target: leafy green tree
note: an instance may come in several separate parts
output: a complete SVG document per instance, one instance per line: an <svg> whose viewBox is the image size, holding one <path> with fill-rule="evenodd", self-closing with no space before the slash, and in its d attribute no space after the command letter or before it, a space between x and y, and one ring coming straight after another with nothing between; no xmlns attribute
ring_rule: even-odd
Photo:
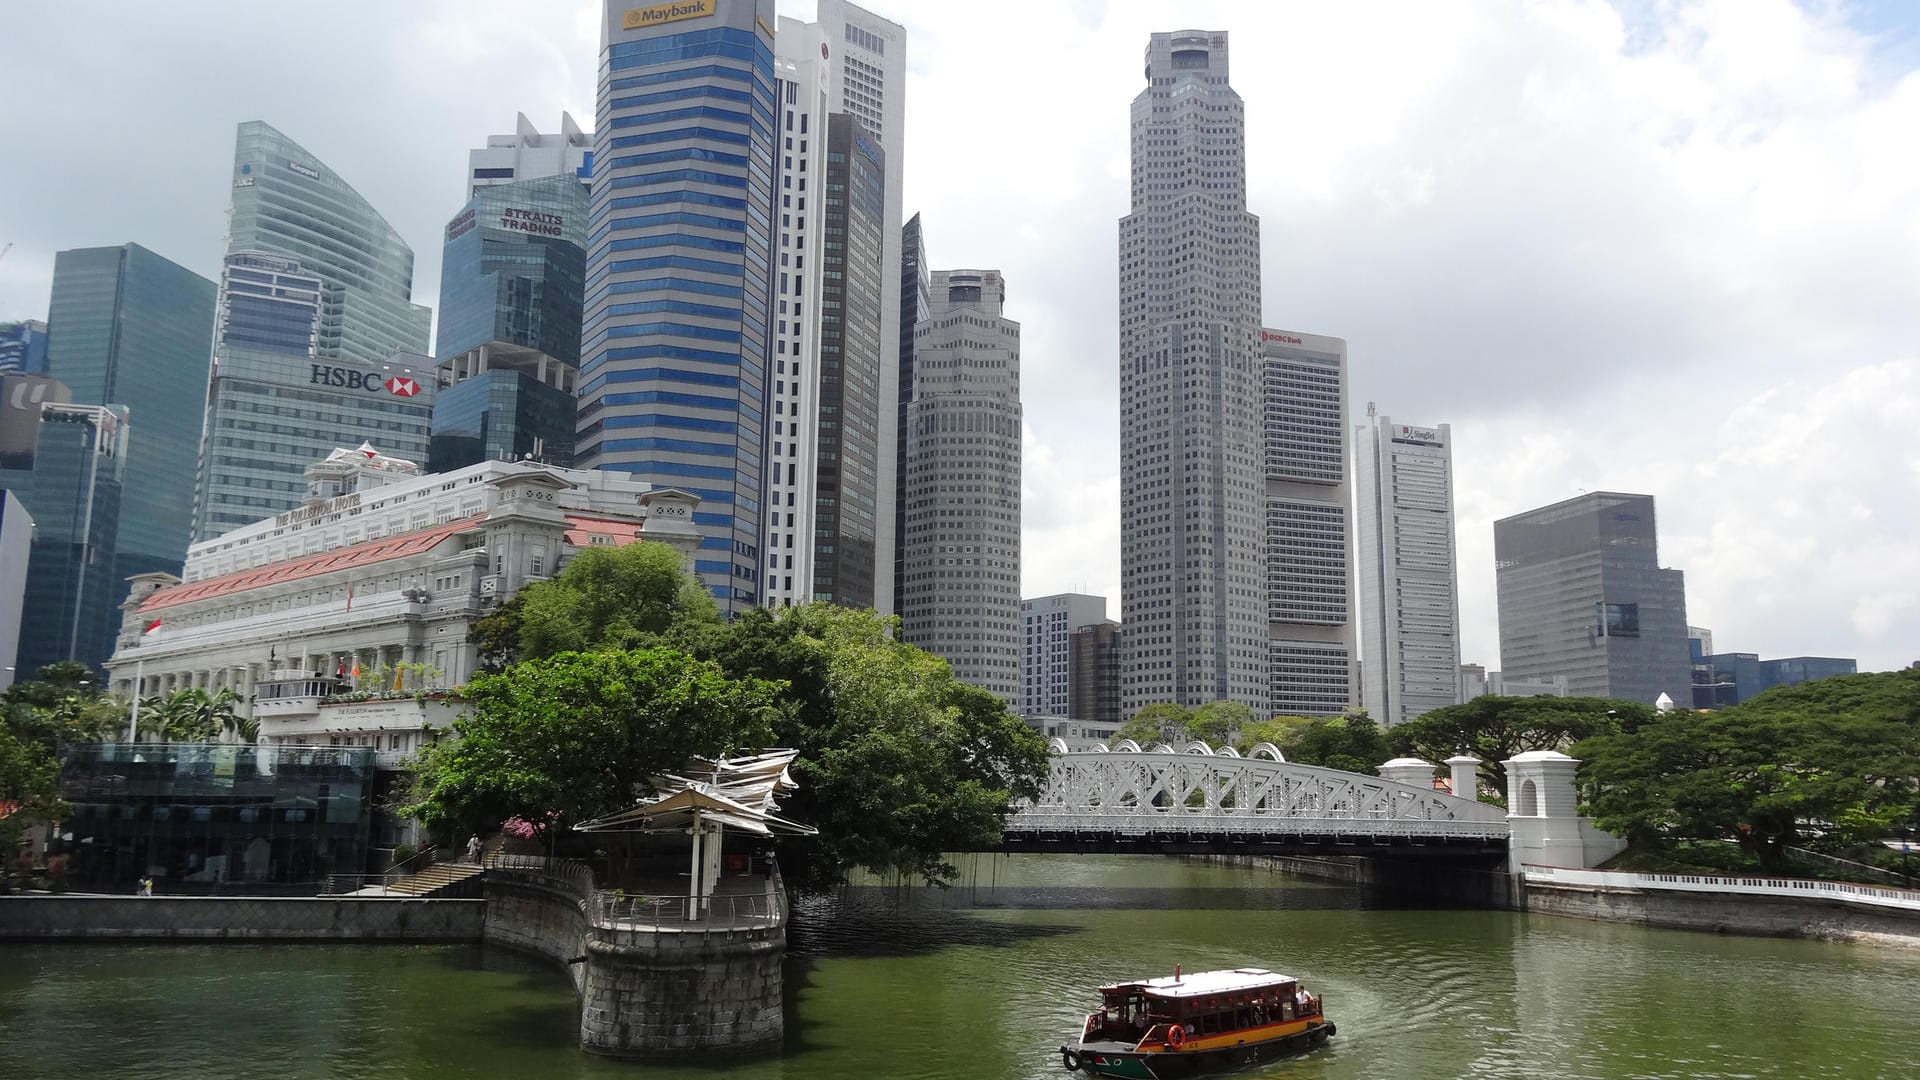
<svg viewBox="0 0 1920 1080"><path fill-rule="evenodd" d="M436 831L465 832L518 816L551 833L634 804L648 778L682 768L689 759L768 745L778 685L754 678L730 678L716 665L665 647L570 653L519 663L506 674L477 676L467 687L468 713L452 725L459 738L428 747L416 762L412 803L402 809Z"/></svg>
<svg viewBox="0 0 1920 1080"><path fill-rule="evenodd" d="M1194 711L1187 727L1189 738L1205 741L1216 747L1228 745L1235 733L1253 724L1256 720L1253 710L1242 702L1219 700L1201 706Z"/></svg>
<svg viewBox="0 0 1920 1080"><path fill-rule="evenodd" d="M664 543L640 542L616 548L588 547L576 553L558 577L524 587L518 595L518 644L524 657L535 660L565 652L601 648L634 648L676 642L675 632L692 633L686 626L718 625L718 610L708 589L683 570L680 552ZM507 635L497 631L490 645Z"/></svg>
<svg viewBox="0 0 1920 1080"><path fill-rule="evenodd" d="M522 648L520 634L522 611L520 596L515 596L500 604L488 613L473 621L469 631L469 638L476 645L478 670L488 673L498 674L520 659Z"/></svg>
<svg viewBox="0 0 1920 1080"><path fill-rule="evenodd" d="M1186 740L1193 713L1183 706L1170 702L1145 705L1114 733L1111 744L1130 738L1144 749L1159 743L1176 744Z"/></svg>
<svg viewBox="0 0 1920 1080"><path fill-rule="evenodd" d="M1435 709L1415 719L1386 729L1386 739L1392 754L1418 757L1437 764L1464 751L1481 759L1480 783L1506 795L1506 774L1501 762L1519 753L1540 750L1565 750L1579 740L1620 730L1635 730L1657 715L1651 707L1633 702L1600 698L1516 697L1487 695L1462 704Z"/></svg>
<svg viewBox="0 0 1920 1080"><path fill-rule="evenodd" d="M125 725L126 705L102 694L91 670L78 662L64 661L39 668L34 679L14 683L0 694L0 804L11 804L11 812L0 816L0 851L9 852L28 826L58 819L66 811L59 789L59 753L68 745L112 740Z"/></svg>
<svg viewBox="0 0 1920 1080"><path fill-rule="evenodd" d="M1340 716L1312 718L1305 724L1294 729L1288 761L1354 772L1371 774L1391 756L1386 740L1375 721L1363 711Z"/></svg>
<svg viewBox="0 0 1920 1080"><path fill-rule="evenodd" d="M1287 715L1281 715L1262 721L1257 720L1240 729L1234 743L1236 750L1243 755L1250 753L1254 747L1264 742L1271 743L1291 761L1297 754L1296 743L1302 730L1324 718Z"/></svg>
<svg viewBox="0 0 1920 1080"><path fill-rule="evenodd" d="M793 769L800 786L783 804L783 814L821 830L818 836L782 842L783 874L794 887L814 891L842 882L851 868L919 876L930 883L948 884L957 872L942 853L995 845L1014 800L1037 796L1047 772L1045 741L989 693L954 679L946 661L895 639L898 621L818 602L778 611L747 611L711 641L718 661L736 677L761 677L786 684L785 705L775 723L776 744L800 750Z"/></svg>
<svg viewBox="0 0 1920 1080"><path fill-rule="evenodd" d="M1713 713L1671 712L1637 724L1634 730L1596 736L1573 746L1595 822L1641 846L1665 846L1679 840L1736 839L1769 873L1784 870L1787 849L1805 840L1835 848L1878 839L1914 817L1920 796L1920 670L1832 678L1771 690L1741 705Z"/></svg>

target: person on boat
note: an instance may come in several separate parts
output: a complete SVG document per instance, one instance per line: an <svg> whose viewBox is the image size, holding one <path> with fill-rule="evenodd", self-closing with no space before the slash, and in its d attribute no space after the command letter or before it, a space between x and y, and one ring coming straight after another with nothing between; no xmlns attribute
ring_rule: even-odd
<svg viewBox="0 0 1920 1080"><path fill-rule="evenodd" d="M1313 1010L1314 998L1304 987L1300 987L1296 994L1296 1014L1302 1016L1310 1015Z"/></svg>

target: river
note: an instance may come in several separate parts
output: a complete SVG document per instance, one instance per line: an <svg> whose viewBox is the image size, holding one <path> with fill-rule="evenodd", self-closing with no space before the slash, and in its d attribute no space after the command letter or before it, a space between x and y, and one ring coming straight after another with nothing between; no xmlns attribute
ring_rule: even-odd
<svg viewBox="0 0 1920 1080"><path fill-rule="evenodd" d="M576 1048L576 999L555 967L492 950L452 946L0 944L0 1074L8 1077L203 1078L250 1077L565 1077L940 1080L1063 1077L1056 1048L1096 1002L1089 988L1114 979L1255 963L1297 975L1322 997L1340 1032L1328 1047L1235 1076L1294 1080L1456 1077L1920 1077L1920 953L1825 943L1668 932L1504 912L1406 909L1351 890L1252 869L1150 857L981 857L967 861L968 883L949 892L868 886L804 904L790 939L788 1045L782 1057L726 1067L648 1067L597 1060Z"/></svg>

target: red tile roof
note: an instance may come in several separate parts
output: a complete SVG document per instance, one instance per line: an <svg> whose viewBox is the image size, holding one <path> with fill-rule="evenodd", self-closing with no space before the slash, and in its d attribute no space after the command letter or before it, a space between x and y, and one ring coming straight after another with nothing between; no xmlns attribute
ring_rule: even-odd
<svg viewBox="0 0 1920 1080"><path fill-rule="evenodd" d="M579 550L593 545L592 536L596 534L611 537L611 546L623 546L646 538L642 523L638 521L619 521L569 513L565 515L569 525L565 535L566 542ZM610 546L605 543L597 546Z"/></svg>
<svg viewBox="0 0 1920 1080"><path fill-rule="evenodd" d="M441 524L348 547L268 564L217 577L170 587L156 592L141 604L140 611L150 612L213 597L233 594L261 586L304 579L335 571L371 565L429 550L451 535L478 527L478 520L470 518Z"/></svg>

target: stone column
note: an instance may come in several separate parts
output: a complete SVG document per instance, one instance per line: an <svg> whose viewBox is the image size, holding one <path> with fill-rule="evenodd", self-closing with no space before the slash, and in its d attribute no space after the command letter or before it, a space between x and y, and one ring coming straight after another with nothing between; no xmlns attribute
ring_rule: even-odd
<svg viewBox="0 0 1920 1080"><path fill-rule="evenodd" d="M1477 770L1482 761L1470 755L1463 753L1447 759L1445 763L1451 768L1451 791L1457 797L1472 799L1478 802L1480 796L1477 775Z"/></svg>
<svg viewBox="0 0 1920 1080"><path fill-rule="evenodd" d="M1391 760L1379 766L1377 772L1384 780L1431 789L1435 769L1434 765L1421 759L1409 757L1404 757Z"/></svg>

